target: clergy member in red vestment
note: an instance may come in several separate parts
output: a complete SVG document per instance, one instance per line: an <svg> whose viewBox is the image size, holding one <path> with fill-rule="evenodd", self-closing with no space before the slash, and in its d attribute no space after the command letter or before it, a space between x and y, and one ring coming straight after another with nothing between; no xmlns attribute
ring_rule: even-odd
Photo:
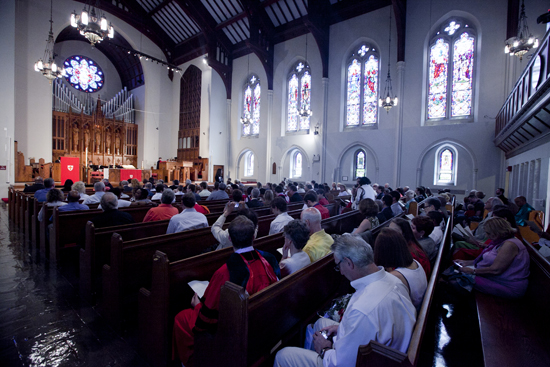
<svg viewBox="0 0 550 367"><path fill-rule="evenodd" d="M173 330L173 359L177 355L184 366L190 366L189 359L193 355L194 338L195 333L204 332L214 333L216 331L221 287L227 281L242 286L251 295L277 281L280 277L280 270L276 259L272 254L254 249L252 245L255 230L254 223L244 216L239 216L231 222L229 229L229 235L235 251L224 265L216 271L212 277L203 297L199 300L196 293L191 302L192 308L183 310L176 315Z"/></svg>

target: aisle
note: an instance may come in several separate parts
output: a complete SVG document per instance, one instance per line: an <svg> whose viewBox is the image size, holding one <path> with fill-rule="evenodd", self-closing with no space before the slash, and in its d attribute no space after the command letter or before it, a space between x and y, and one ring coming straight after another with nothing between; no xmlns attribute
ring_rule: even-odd
<svg viewBox="0 0 550 367"><path fill-rule="evenodd" d="M131 346L133 338L123 339L112 330L90 304L80 299L78 292L78 285L75 269L54 267L40 257L36 250L25 241L23 235L9 227L7 206L3 204L0 208L0 365L7 366L147 366Z"/></svg>

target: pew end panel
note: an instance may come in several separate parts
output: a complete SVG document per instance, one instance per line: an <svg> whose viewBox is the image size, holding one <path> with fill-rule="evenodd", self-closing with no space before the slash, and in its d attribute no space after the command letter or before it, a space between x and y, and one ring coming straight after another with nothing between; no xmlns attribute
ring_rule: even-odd
<svg viewBox="0 0 550 367"><path fill-rule="evenodd" d="M356 366L383 367L413 367L407 358L407 354L401 352L375 341L371 341L368 345L359 346Z"/></svg>

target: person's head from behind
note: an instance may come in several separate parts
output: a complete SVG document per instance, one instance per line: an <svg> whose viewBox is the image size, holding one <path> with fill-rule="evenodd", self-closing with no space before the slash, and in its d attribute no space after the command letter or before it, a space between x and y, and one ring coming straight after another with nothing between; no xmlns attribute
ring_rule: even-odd
<svg viewBox="0 0 550 367"><path fill-rule="evenodd" d="M387 194L383 196L382 199L383 202L385 207L390 207L393 203L393 197L390 195Z"/></svg>
<svg viewBox="0 0 550 367"><path fill-rule="evenodd" d="M425 213L428 213L435 210L436 211L438 211L441 207L441 202L436 198L428 198L424 204L424 209Z"/></svg>
<svg viewBox="0 0 550 367"><path fill-rule="evenodd" d="M494 240L505 240L514 237L515 231L507 220L503 218L497 217L493 217L486 220L484 227L485 232L489 239Z"/></svg>
<svg viewBox="0 0 550 367"><path fill-rule="evenodd" d="M313 207L305 209L301 212L301 220L306 223L308 227L311 234L318 232L322 229L321 224L322 217L320 211Z"/></svg>
<svg viewBox="0 0 550 367"><path fill-rule="evenodd" d="M267 189L264 194L264 200L268 202L272 202L274 198L274 194L272 190Z"/></svg>
<svg viewBox="0 0 550 367"><path fill-rule="evenodd" d="M119 200L122 193L122 190L121 192L120 188L117 187L112 190L109 191L112 192Z"/></svg>
<svg viewBox="0 0 550 367"><path fill-rule="evenodd" d="M362 215L363 214L366 218L375 216L379 213L379 209L377 204L372 200L372 199L368 198L360 201L358 208L358 209Z"/></svg>
<svg viewBox="0 0 550 367"><path fill-rule="evenodd" d="M436 227L440 226L444 219L444 217L442 213L437 211L431 211L433 212L429 212L427 215L432 221L433 222L435 227Z"/></svg>
<svg viewBox="0 0 550 367"><path fill-rule="evenodd" d="M312 191L307 192L303 198L305 203L308 207L312 207L316 204L318 203L318 196L316 192L312 190Z"/></svg>
<svg viewBox="0 0 550 367"><path fill-rule="evenodd" d="M272 200L270 205L273 213L275 214L279 214L283 213L287 211L287 204L285 199L281 197L277 196L279 197L276 197Z"/></svg>
<svg viewBox="0 0 550 367"><path fill-rule="evenodd" d="M55 184L54 180L52 178L48 178L44 180L44 184L45 188L53 188Z"/></svg>
<svg viewBox="0 0 550 367"><path fill-rule="evenodd" d="M227 187L226 184L222 183L220 183L218 189L221 191L225 191Z"/></svg>
<svg viewBox="0 0 550 367"><path fill-rule="evenodd" d="M470 211L471 211L475 210L475 206L472 204L468 204L467 206L467 210Z"/></svg>
<svg viewBox="0 0 550 367"><path fill-rule="evenodd" d="M80 194L79 192L75 190L72 190L67 194L67 198L68 202L79 202L80 198Z"/></svg>
<svg viewBox="0 0 550 367"><path fill-rule="evenodd" d="M173 179L173 185L175 186L179 186L179 180L175 179L174 181Z"/></svg>
<svg viewBox="0 0 550 367"><path fill-rule="evenodd" d="M374 262L379 266L381 266L387 269L389 268L393 269L403 267L408 267L413 261L413 257L408 249L406 241L402 234L395 230L388 228L382 228L375 241L374 250Z"/></svg>
<svg viewBox="0 0 550 367"><path fill-rule="evenodd" d="M162 193L164 190L164 185L162 184L157 184L155 190L156 188L156 193Z"/></svg>
<svg viewBox="0 0 550 367"><path fill-rule="evenodd" d="M288 189L289 187L288 195L291 196L298 191L297 187L294 185L289 185Z"/></svg>
<svg viewBox="0 0 550 367"><path fill-rule="evenodd" d="M283 193L284 190L282 186L278 185L275 188L275 193L279 194Z"/></svg>
<svg viewBox="0 0 550 367"><path fill-rule="evenodd" d="M485 209L489 211L493 211L493 208L496 206L500 205L504 205L504 204L500 198L496 197L492 197L488 199L485 204Z"/></svg>
<svg viewBox="0 0 550 367"><path fill-rule="evenodd" d="M502 205L503 206L498 206L494 207L493 213L493 217L496 217L505 219L510 224L512 228L517 228L517 224L515 218L515 216L511 210L506 206Z"/></svg>
<svg viewBox="0 0 550 367"><path fill-rule="evenodd" d="M260 194L260 190L257 188L253 188L251 192L251 195L253 199L255 199L259 198Z"/></svg>
<svg viewBox="0 0 550 367"><path fill-rule="evenodd" d="M239 203L243 198L243 194L241 190L237 189L233 191L232 196L232 200L237 203Z"/></svg>
<svg viewBox="0 0 550 367"><path fill-rule="evenodd" d="M39 185L43 185L44 183L44 179L42 177L38 176L37 176L34 181L35 183L35 184Z"/></svg>
<svg viewBox="0 0 550 367"><path fill-rule="evenodd" d="M187 209L195 207L196 201L195 197L193 193L187 193L182 196L182 203Z"/></svg>
<svg viewBox="0 0 550 367"><path fill-rule="evenodd" d="M420 186L416 188L416 194L418 195L425 196L425 188L422 186Z"/></svg>
<svg viewBox="0 0 550 367"><path fill-rule="evenodd" d="M64 190L70 190L73 184L73 181L71 179L67 179L64 184L63 187Z"/></svg>
<svg viewBox="0 0 550 367"><path fill-rule="evenodd" d="M360 186L367 185L369 185L371 182L369 178L365 177L362 177L358 178L357 182L358 182Z"/></svg>
<svg viewBox="0 0 550 367"><path fill-rule="evenodd" d="M304 221L298 220L293 220L286 224L283 231L285 239L285 243L290 243L298 250L302 250L307 243L310 236L309 229Z"/></svg>
<svg viewBox="0 0 550 367"><path fill-rule="evenodd" d="M57 202L59 201L63 201L64 199L64 195L62 191L58 189L52 188L54 189L49 190L46 196L48 204L49 203Z"/></svg>
<svg viewBox="0 0 550 367"><path fill-rule="evenodd" d="M411 224L411 228L416 239L418 240L422 238L428 237L433 231L435 226L431 218L427 216L417 216L412 219Z"/></svg>
<svg viewBox="0 0 550 367"><path fill-rule="evenodd" d="M118 199L113 193L109 192L103 195L100 202L102 210L106 212L106 211L117 210L118 206Z"/></svg>
<svg viewBox="0 0 550 367"><path fill-rule="evenodd" d="M85 194L86 191L84 182L80 181L78 181L74 183L71 188L73 190L79 192L79 194Z"/></svg>
<svg viewBox="0 0 550 367"><path fill-rule="evenodd" d="M214 184L214 188L215 192L217 190L219 190L220 182L216 181Z"/></svg>
<svg viewBox="0 0 550 367"><path fill-rule="evenodd" d="M100 181L101 182L96 182L94 185L94 191L97 192L104 192L105 190L105 185L104 183Z"/></svg>
<svg viewBox="0 0 550 367"><path fill-rule="evenodd" d="M345 234L333 240L335 242L331 245L331 249L334 253L334 260L336 264L335 270L337 270L349 280L352 281L360 278L366 275L365 273L374 265L374 254L371 246L360 237L347 234ZM378 269L374 266L376 270Z"/></svg>
<svg viewBox="0 0 550 367"><path fill-rule="evenodd" d="M145 189L140 189L139 197L138 200L148 200L149 196L149 192Z"/></svg>
<svg viewBox="0 0 550 367"><path fill-rule="evenodd" d="M394 218L391 222L389 226L389 228L393 229L397 231L402 234L408 244L412 242L417 243L416 239L413 233L411 225L409 221L402 218Z"/></svg>
<svg viewBox="0 0 550 367"><path fill-rule="evenodd" d="M170 189L165 189L162 193L161 199L161 203L164 204L170 204L174 201L175 195L174 191Z"/></svg>
<svg viewBox="0 0 550 367"><path fill-rule="evenodd" d="M237 249L245 248L251 246L252 246L255 231L255 227L252 221L243 215L239 215L234 219L231 222L228 229L229 235L234 248Z"/></svg>

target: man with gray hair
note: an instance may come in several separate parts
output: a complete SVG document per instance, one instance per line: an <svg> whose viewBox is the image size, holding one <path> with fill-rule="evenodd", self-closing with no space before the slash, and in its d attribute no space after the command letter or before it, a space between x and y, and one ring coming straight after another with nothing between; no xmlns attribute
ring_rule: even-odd
<svg viewBox="0 0 550 367"><path fill-rule="evenodd" d="M129 213L118 210L118 200L115 194L111 193L104 193L101 198L100 202L103 213L91 219L91 221L94 225L95 228L100 228L135 223L134 219ZM103 183L99 182L95 184L101 183L103 186Z"/></svg>
<svg viewBox="0 0 550 367"><path fill-rule="evenodd" d="M175 197L175 193L170 189L164 189L161 195L161 203L159 206L151 208L147 213L143 221L144 222L164 220L171 219L175 215L179 213L178 209L171 205Z"/></svg>
<svg viewBox="0 0 550 367"><path fill-rule="evenodd" d="M254 188L251 193L252 198L246 203L249 208L253 208L265 206L263 202L259 200L260 192L261 191L257 188Z"/></svg>
<svg viewBox="0 0 550 367"><path fill-rule="evenodd" d="M359 346L368 344L372 340L406 353L416 321L416 310L410 299L408 289L400 280L374 264L372 247L359 237L346 234L336 239L331 248L334 252L335 269L347 278L356 291L351 298L340 324L328 318L320 318L313 326L313 346L306 339L306 348L286 347L277 353L274 367L291 366L355 366ZM321 332L326 331L326 338Z"/></svg>
<svg viewBox="0 0 550 367"><path fill-rule="evenodd" d="M39 190L45 189L43 177L37 176L35 179L34 184L29 186L27 185L25 185L23 192L27 193L31 192L35 192Z"/></svg>
<svg viewBox="0 0 550 367"><path fill-rule="evenodd" d="M217 191L216 188L216 184L214 190L211 194L206 200L210 201L212 200L216 200L229 199L228 195L225 191L227 186L223 183L220 183L217 188Z"/></svg>
<svg viewBox="0 0 550 367"><path fill-rule="evenodd" d="M304 246L303 251L307 253L312 263L325 256L331 251L330 248L334 241L332 237L324 231L321 225L321 214L315 207L311 207L302 211L301 216L301 220L305 222L309 229L310 237L306 245Z"/></svg>
<svg viewBox="0 0 550 367"><path fill-rule="evenodd" d="M105 193L105 184L102 182L96 182L94 185L94 189L95 193L92 195L87 197L83 202L83 204L87 205L89 204L100 203L101 200Z"/></svg>

